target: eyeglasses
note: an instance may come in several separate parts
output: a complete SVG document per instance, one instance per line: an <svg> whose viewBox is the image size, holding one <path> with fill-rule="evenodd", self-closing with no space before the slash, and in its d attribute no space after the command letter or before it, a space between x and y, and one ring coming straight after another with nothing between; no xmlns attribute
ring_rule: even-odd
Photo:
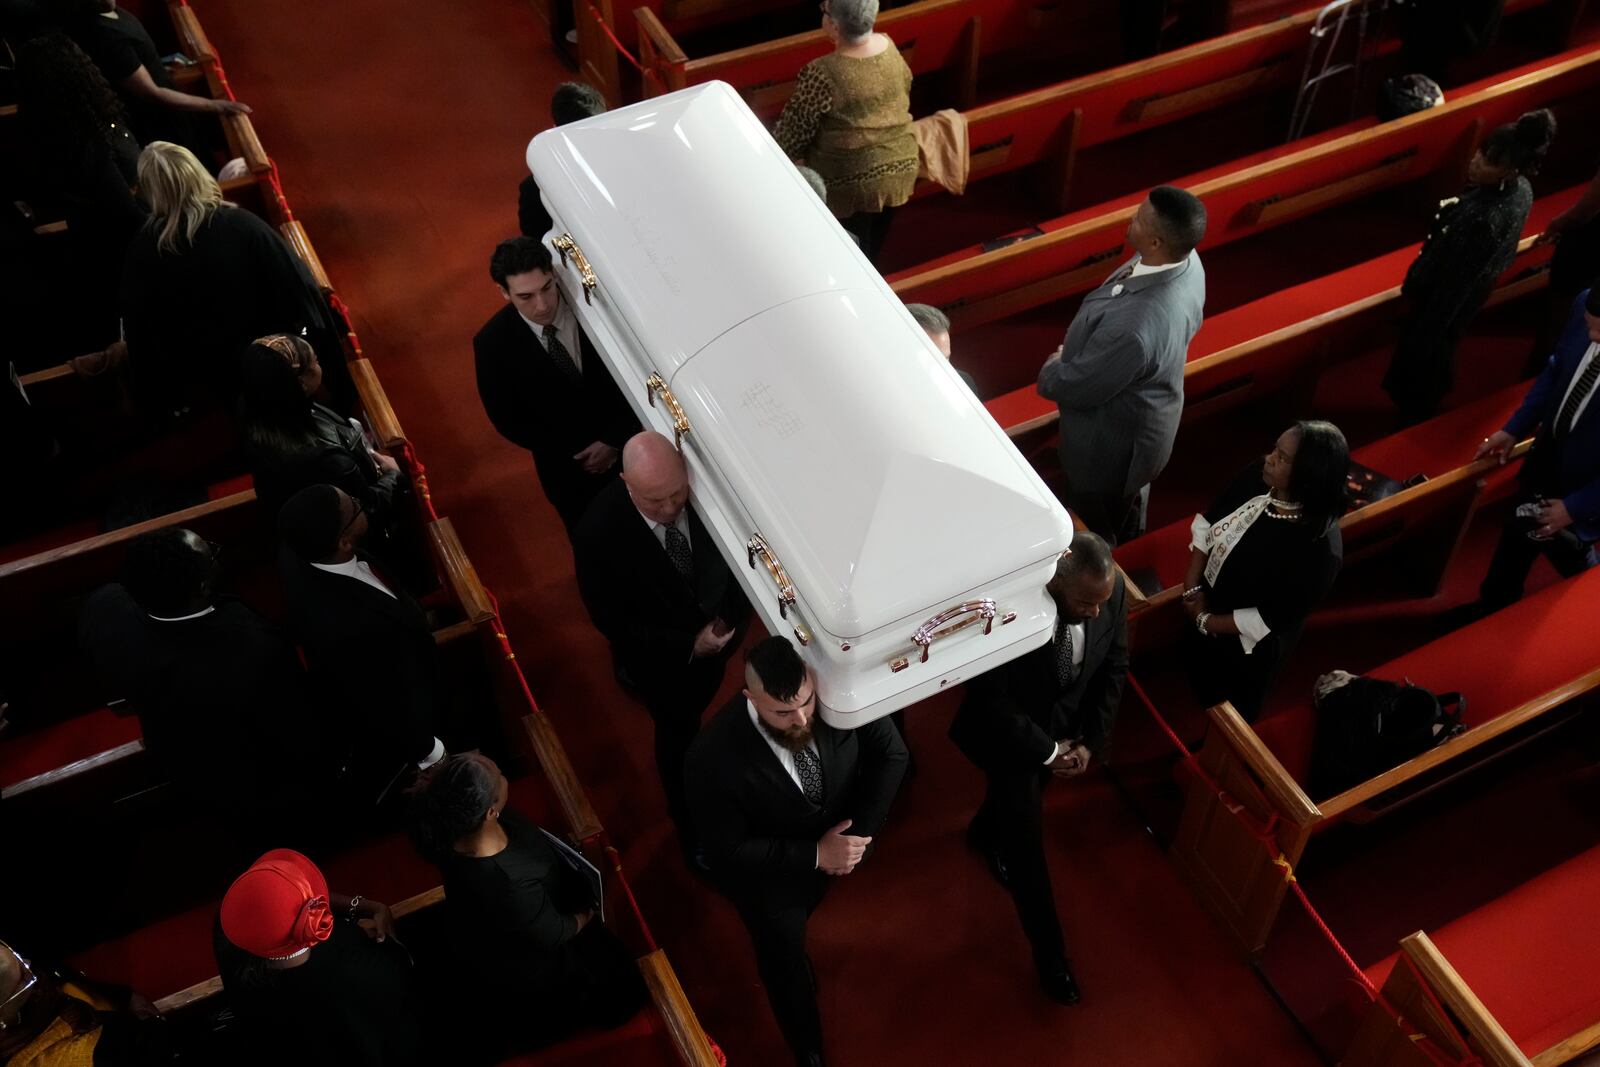
<svg viewBox="0 0 1600 1067"><path fill-rule="evenodd" d="M27 960L13 952L20 966L23 980L15 990L0 1003L0 1031L6 1030L7 1025L5 1017L10 1006L39 983Z"/></svg>

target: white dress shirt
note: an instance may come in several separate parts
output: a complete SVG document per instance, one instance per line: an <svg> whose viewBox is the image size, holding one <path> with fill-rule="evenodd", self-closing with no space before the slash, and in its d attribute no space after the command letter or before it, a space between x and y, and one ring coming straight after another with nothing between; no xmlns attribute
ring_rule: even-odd
<svg viewBox="0 0 1600 1067"><path fill-rule="evenodd" d="M771 737L764 725L753 703L747 697L747 708L753 724L758 733L767 744L797 788L804 796L804 790L799 775L793 752L788 749ZM820 841L814 857L814 869L820 865ZM816 755L814 739L807 747Z"/></svg>
<svg viewBox="0 0 1600 1067"><path fill-rule="evenodd" d="M1149 265L1143 262L1142 257L1136 257L1129 277L1138 277L1172 269L1186 261L1182 259L1167 264L1157 265Z"/></svg>
<svg viewBox="0 0 1600 1067"><path fill-rule="evenodd" d="M342 575L364 583L382 592L389 597L397 599L396 594L374 574L366 562L353 557L350 561L334 564L312 563L311 566L329 573Z"/></svg>
<svg viewBox="0 0 1600 1067"><path fill-rule="evenodd" d="M553 323L558 337L580 372L584 369L579 329L576 318L563 297L559 304ZM544 343L545 327L534 322L521 314L519 309L518 314L534 333L542 349L548 350Z"/></svg>
<svg viewBox="0 0 1600 1067"><path fill-rule="evenodd" d="M208 606L201 611L182 616L174 617L164 617L152 615L147 615L151 620L161 622L171 622L186 621L206 616L214 612L214 606Z"/></svg>
<svg viewBox="0 0 1600 1067"><path fill-rule="evenodd" d="M1600 353L1600 343L1591 343L1575 369L1572 378L1563 394L1561 403L1555 409L1558 415L1565 406L1572 391L1590 365ZM1572 418L1572 426L1576 424L1594 397L1596 392L1600 392L1600 385L1597 385L1579 404Z"/></svg>
<svg viewBox="0 0 1600 1067"><path fill-rule="evenodd" d="M1073 644L1072 651L1072 661L1075 671L1080 670L1084 662L1086 639L1086 629L1084 623L1071 623L1064 628L1070 632ZM1060 745L1058 741L1052 748L1051 753L1044 762L1047 765L1053 762L1060 754Z"/></svg>

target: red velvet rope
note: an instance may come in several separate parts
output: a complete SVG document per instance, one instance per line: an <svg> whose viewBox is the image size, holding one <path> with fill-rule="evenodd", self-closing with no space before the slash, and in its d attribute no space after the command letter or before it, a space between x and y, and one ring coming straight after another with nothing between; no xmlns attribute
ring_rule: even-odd
<svg viewBox="0 0 1600 1067"><path fill-rule="evenodd" d="M630 885L621 867L620 855L614 846L606 844L605 851L612 864L613 872L634 915L649 951L657 951L659 947L650 931Z"/></svg>
<svg viewBox="0 0 1600 1067"><path fill-rule="evenodd" d="M425 467L409 441L405 441L402 446L408 469L422 507L430 522L437 522L441 517L433 504Z"/></svg>
<svg viewBox="0 0 1600 1067"><path fill-rule="evenodd" d="M1311 920L1345 965L1368 999L1383 1009L1407 1034L1420 1051L1440 1067L1483 1067L1481 1059L1470 1053L1463 1059L1456 1058L1415 1027L1389 1002L1348 952L1312 903L1296 877L1292 865L1280 849L1274 832L1279 818L1276 810L1263 824L1251 816L1247 807L1236 800L1215 778L1205 771L1136 679L1130 673L1127 684L1180 754L1186 769L1214 791L1227 810L1237 818L1249 833L1275 857L1273 862L1282 872L1285 881ZM1418 974L1419 983L1449 1025L1448 1015L1438 1003L1430 987ZM1273 807L1258 785L1246 778L1266 808Z"/></svg>
<svg viewBox="0 0 1600 1067"><path fill-rule="evenodd" d="M586 3L587 8L597 23L616 49L644 78L655 81L658 85L662 84L659 76L652 70L643 66L639 60L625 47L593 3Z"/></svg>

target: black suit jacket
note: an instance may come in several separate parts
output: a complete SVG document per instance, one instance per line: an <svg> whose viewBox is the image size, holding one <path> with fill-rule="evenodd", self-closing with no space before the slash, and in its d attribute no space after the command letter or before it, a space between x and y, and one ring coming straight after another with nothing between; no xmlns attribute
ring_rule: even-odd
<svg viewBox="0 0 1600 1067"><path fill-rule="evenodd" d="M809 874L816 869L816 847L822 833L846 819L852 820L849 835L874 836L879 833L904 776L910 756L892 721L884 718L852 730L838 730L817 719L813 736L822 768L824 796L821 805L809 801L783 767L750 718L743 694L731 699L697 737L686 759L686 778L691 814L712 870L737 882Z"/></svg>
<svg viewBox="0 0 1600 1067"><path fill-rule="evenodd" d="M111 584L91 594L80 617L79 638L101 680L137 712L146 746L176 779L205 783L232 783L225 791L233 796L307 762L306 739L310 722L304 671L287 637L245 605L231 598L218 598L210 615L172 623L153 620L140 609L121 585Z"/></svg>
<svg viewBox="0 0 1600 1067"><path fill-rule="evenodd" d="M508 302L473 338L477 383L484 410L501 435L532 453L542 489L571 528L598 486L612 477L587 475L572 457L598 439L619 448L641 427L589 339L580 329L582 374L581 386L554 364L526 322Z"/></svg>
<svg viewBox="0 0 1600 1067"><path fill-rule="evenodd" d="M669 560L663 547L634 505L623 482L616 480L599 493L572 538L575 568L580 593L591 618L610 643L614 656L637 684L648 689L670 683L690 665L695 636L711 619L719 617L735 629L745 623L751 607L691 502L688 508L689 534L694 565L693 583L685 580Z"/></svg>
<svg viewBox="0 0 1600 1067"><path fill-rule="evenodd" d="M1099 615L1085 624L1085 652L1082 666L1072 684L1062 691L1056 675L1056 646L1054 641L971 680L950 730L951 739L975 764L986 769L1031 767L1042 768L1058 740L1078 736L1096 757L1104 756L1117 715L1128 667L1125 582L1119 572L1111 599L1103 606Z"/></svg>
<svg viewBox="0 0 1600 1067"><path fill-rule="evenodd" d="M346 727L362 761L422 760L432 750L438 673L436 648L424 609L403 589L391 582L397 596L390 597L360 580L311 567L285 548L280 554L280 568L290 621L333 718Z"/></svg>

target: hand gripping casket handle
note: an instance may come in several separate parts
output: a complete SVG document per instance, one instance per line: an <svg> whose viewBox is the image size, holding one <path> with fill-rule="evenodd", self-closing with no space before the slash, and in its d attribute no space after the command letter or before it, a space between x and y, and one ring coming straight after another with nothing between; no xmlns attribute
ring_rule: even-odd
<svg viewBox="0 0 1600 1067"><path fill-rule="evenodd" d="M683 438L693 431L684 409L660 374L653 372L646 381L646 400L652 407L656 406L656 399L658 394L673 423L675 448L681 452Z"/></svg>
<svg viewBox="0 0 1600 1067"><path fill-rule="evenodd" d="M985 624L983 634L988 635L992 630L997 608L993 598L982 598L964 602L946 609L927 620L913 632L911 640L921 648L920 662L928 662L932 642L981 621ZM970 616L952 625L946 625L963 616Z"/></svg>
<svg viewBox="0 0 1600 1067"><path fill-rule="evenodd" d="M753 533L747 542L747 555L750 568L755 568L757 557L760 557L777 588L780 617L787 619L788 609L796 604L797 596L796 590L781 562L764 539L759 533Z"/></svg>
<svg viewBox="0 0 1600 1067"><path fill-rule="evenodd" d="M561 257L562 266L565 267L570 256L579 273L584 292L585 304L592 304L593 293L598 284L597 277L584 254L570 233L563 233L551 239L551 243Z"/></svg>

